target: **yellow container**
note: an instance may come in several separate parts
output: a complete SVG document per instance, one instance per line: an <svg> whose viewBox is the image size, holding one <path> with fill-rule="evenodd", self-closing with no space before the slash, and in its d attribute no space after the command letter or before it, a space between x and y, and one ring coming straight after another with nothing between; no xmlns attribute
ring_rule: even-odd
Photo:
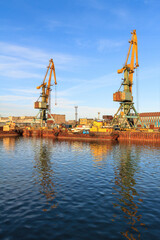
<svg viewBox="0 0 160 240"><path fill-rule="evenodd" d="M106 132L106 129L104 128L100 128L99 127L98 132Z"/></svg>
<svg viewBox="0 0 160 240"><path fill-rule="evenodd" d="M90 132L97 132L98 130L99 129L95 126L93 126L90 130Z"/></svg>
<svg viewBox="0 0 160 240"><path fill-rule="evenodd" d="M4 125L3 127L3 131L9 131L10 130L10 126L8 125Z"/></svg>
<svg viewBox="0 0 160 240"><path fill-rule="evenodd" d="M148 129L148 132L154 132L154 130L152 129Z"/></svg>
<svg viewBox="0 0 160 240"><path fill-rule="evenodd" d="M99 122L95 121L93 122L93 126L102 127L103 126L103 122Z"/></svg>

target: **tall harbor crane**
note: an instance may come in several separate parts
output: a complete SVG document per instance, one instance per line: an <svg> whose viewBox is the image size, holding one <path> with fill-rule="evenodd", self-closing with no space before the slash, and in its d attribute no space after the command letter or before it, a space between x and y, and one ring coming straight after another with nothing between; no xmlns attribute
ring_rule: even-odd
<svg viewBox="0 0 160 240"><path fill-rule="evenodd" d="M40 94L41 101L39 101L39 99L34 103L34 107L35 109L39 109L39 112L36 117L37 119L38 115L40 115L41 125L42 126L44 121L46 124L48 117L49 114L52 120L54 120L51 114L50 109L50 101L51 93L50 95L51 89L51 84L52 72L54 76L54 84L57 85L55 70L55 68L54 64L53 59L50 59L49 62L49 67L48 65L47 69L43 82L40 86L37 87L37 89L42 89L41 96ZM48 74L49 71L49 77L48 82L46 82L46 78Z"/></svg>
<svg viewBox="0 0 160 240"><path fill-rule="evenodd" d="M136 126L139 119L139 116L134 106L133 98L132 93L133 78L133 74L136 68L139 67L138 60L138 52L137 39L136 30L131 31L132 36L131 39L127 56L125 63L123 67L116 72L119 74L124 73L124 77L122 81L121 85L118 91L113 94L113 101L115 101L120 102L120 106L113 119L113 123L117 123L123 128L133 128ZM123 89L121 92L120 89L123 85ZM129 56L130 58L130 63L128 63L129 61Z"/></svg>

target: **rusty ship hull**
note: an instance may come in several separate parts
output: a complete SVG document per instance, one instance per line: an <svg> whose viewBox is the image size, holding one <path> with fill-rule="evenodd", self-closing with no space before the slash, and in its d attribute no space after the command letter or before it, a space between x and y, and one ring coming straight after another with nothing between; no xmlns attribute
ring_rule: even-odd
<svg viewBox="0 0 160 240"><path fill-rule="evenodd" d="M32 136L42 137L48 137L56 139L66 139L81 140L98 141L115 141L118 139L119 133L115 132L109 133L92 133L88 134L78 133L72 133L65 131L64 132L51 130L29 130L25 129L23 132L23 136L27 136L34 137Z"/></svg>
<svg viewBox="0 0 160 240"><path fill-rule="evenodd" d="M78 133L71 133L67 131L56 131L48 129L49 130L42 130L36 129L38 130L32 130L24 129L23 134L23 136L38 137L49 137L55 139L67 139L80 140L99 141L124 141L143 142L155 142L160 143L160 132L150 132L132 131L115 131L111 133L98 133L98 132L86 134Z"/></svg>
<svg viewBox="0 0 160 240"><path fill-rule="evenodd" d="M126 141L131 141L136 142L134 141L141 142L156 142L160 143L160 132L149 132L133 131L120 131L119 134L118 140L121 141L128 140Z"/></svg>
<svg viewBox="0 0 160 240"><path fill-rule="evenodd" d="M19 132L11 131L0 131L0 138L3 137L15 137L20 136L20 133Z"/></svg>

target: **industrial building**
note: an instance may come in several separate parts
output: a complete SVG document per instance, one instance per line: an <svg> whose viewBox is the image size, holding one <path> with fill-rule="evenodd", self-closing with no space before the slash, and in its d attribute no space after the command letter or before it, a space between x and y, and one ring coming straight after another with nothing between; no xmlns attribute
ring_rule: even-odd
<svg viewBox="0 0 160 240"><path fill-rule="evenodd" d="M112 122L113 118L113 116L111 115L103 115L103 117L102 117L104 121L108 124L110 124Z"/></svg>
<svg viewBox="0 0 160 240"><path fill-rule="evenodd" d="M16 123L17 126L31 126L32 123L36 124L40 124L40 120L36 119L36 121L34 116L16 116L18 117L12 116L8 116L10 117L0 117L0 126L2 126L6 124L6 122L12 122ZM56 124L60 124L65 123L65 115L59 114L52 114L53 119L54 117L55 123ZM53 120L48 120L49 123L53 124Z"/></svg>
<svg viewBox="0 0 160 240"><path fill-rule="evenodd" d="M91 119L85 118L80 118L79 120L79 124L82 125L91 125L92 124L94 120L90 118Z"/></svg>
<svg viewBox="0 0 160 240"><path fill-rule="evenodd" d="M143 125L148 128L159 128L160 126L160 112L148 112L146 113L141 113L139 114L140 120Z"/></svg>
<svg viewBox="0 0 160 240"><path fill-rule="evenodd" d="M60 124L65 124L66 122L65 116L66 117L64 114L51 114L55 122L54 123L59 125ZM47 123L49 124L53 124L53 120L48 120ZM50 114L48 117L50 118Z"/></svg>
<svg viewBox="0 0 160 240"><path fill-rule="evenodd" d="M20 116L16 117L14 116L10 116L8 117L0 117L0 126L2 126L6 124L6 122L13 122L17 124L15 125L22 126L27 126L31 125L31 124L33 121L34 117L32 116Z"/></svg>

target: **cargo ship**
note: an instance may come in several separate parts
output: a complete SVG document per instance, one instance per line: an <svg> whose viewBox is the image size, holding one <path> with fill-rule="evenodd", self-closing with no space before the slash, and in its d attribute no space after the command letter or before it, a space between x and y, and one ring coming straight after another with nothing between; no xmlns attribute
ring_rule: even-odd
<svg viewBox="0 0 160 240"><path fill-rule="evenodd" d="M99 141L115 141L118 139L119 135L120 134L116 131L106 133L108 132L105 132L103 133L99 132L95 132L95 133L87 131L85 132L81 132L73 133L75 132L70 132L66 129L65 131L61 130L44 129L44 130L37 129L31 130L33 129L24 129L23 132L23 136L27 136L34 137L32 136L43 137L48 137L56 139L69 139L80 140Z"/></svg>

